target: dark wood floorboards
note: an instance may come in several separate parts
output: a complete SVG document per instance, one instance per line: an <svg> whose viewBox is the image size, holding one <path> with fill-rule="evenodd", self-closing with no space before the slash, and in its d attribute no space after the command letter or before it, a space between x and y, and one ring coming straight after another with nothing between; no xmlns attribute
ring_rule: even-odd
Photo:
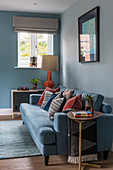
<svg viewBox="0 0 113 170"><path fill-rule="evenodd" d="M22 158L14 159L0 160L0 170L78 170L78 165L72 165L67 163L67 157L65 156L51 156L50 158L49 165L47 166L44 165L44 157L42 156L36 156L38 157L34 157ZM110 153L109 157L107 161L101 161L102 167L101 169L104 170L113 170L113 153ZM96 170L96 169L98 170L98 168L87 168L87 170Z"/></svg>

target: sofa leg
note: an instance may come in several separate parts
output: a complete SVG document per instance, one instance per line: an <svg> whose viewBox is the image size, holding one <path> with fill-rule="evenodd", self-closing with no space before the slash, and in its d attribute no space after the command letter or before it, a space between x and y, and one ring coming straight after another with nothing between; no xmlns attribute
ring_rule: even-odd
<svg viewBox="0 0 113 170"><path fill-rule="evenodd" d="M49 158L49 156L45 156L45 166L48 166Z"/></svg>
<svg viewBox="0 0 113 170"><path fill-rule="evenodd" d="M107 160L109 152L109 150L105 151L103 151L103 156L104 160Z"/></svg>

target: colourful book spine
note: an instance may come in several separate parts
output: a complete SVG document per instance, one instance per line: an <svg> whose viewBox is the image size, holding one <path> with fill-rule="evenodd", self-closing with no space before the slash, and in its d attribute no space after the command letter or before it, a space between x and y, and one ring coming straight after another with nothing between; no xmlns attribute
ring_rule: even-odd
<svg viewBox="0 0 113 170"><path fill-rule="evenodd" d="M76 117L92 117L93 116L91 112L87 111L82 111L78 112L72 112L72 114Z"/></svg>

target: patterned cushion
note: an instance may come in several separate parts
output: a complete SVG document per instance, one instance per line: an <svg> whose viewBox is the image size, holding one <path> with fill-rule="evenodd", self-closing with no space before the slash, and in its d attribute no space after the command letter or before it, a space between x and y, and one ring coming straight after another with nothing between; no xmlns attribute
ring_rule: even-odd
<svg viewBox="0 0 113 170"><path fill-rule="evenodd" d="M62 92L58 94L52 101L49 108L49 115L50 119L54 120L52 119L54 119L54 114L59 111L63 103L65 98L64 97L60 97L62 96Z"/></svg>
<svg viewBox="0 0 113 170"><path fill-rule="evenodd" d="M66 110L67 109L75 109L79 110L82 109L82 95L81 94L79 95L74 97L68 100L67 101L65 105L64 106L63 110L62 111Z"/></svg>
<svg viewBox="0 0 113 170"><path fill-rule="evenodd" d="M44 110L48 111L51 103L52 101L57 95L56 93L53 93L46 103L45 108L44 106Z"/></svg>
<svg viewBox="0 0 113 170"><path fill-rule="evenodd" d="M63 92L63 96L70 90L68 89L67 89Z"/></svg>
<svg viewBox="0 0 113 170"><path fill-rule="evenodd" d="M60 91L60 87L59 87L55 89L51 89L53 88L46 87L46 88L42 94L42 96L40 98L39 102L36 104L41 106L44 98L45 92L48 91L55 93Z"/></svg>
<svg viewBox="0 0 113 170"><path fill-rule="evenodd" d="M42 103L41 107L43 110L48 100L51 96L53 93L49 91L46 91L44 97L43 103Z"/></svg>
<svg viewBox="0 0 113 170"><path fill-rule="evenodd" d="M60 98L64 97L63 96L63 92L59 92L55 93L58 95L55 97L55 99Z"/></svg>
<svg viewBox="0 0 113 170"><path fill-rule="evenodd" d="M68 89L66 89L63 94L63 95L67 100L71 98L73 95L73 91L72 91Z"/></svg>

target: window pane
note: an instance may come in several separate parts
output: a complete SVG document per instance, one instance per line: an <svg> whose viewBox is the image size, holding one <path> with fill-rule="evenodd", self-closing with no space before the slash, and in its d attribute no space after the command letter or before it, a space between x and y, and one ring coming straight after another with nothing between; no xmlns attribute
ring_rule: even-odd
<svg viewBox="0 0 113 170"><path fill-rule="evenodd" d="M37 44L38 52L47 52L48 51L48 47L47 42L38 42Z"/></svg>
<svg viewBox="0 0 113 170"><path fill-rule="evenodd" d="M29 66L30 60L30 58L28 57L20 57L20 65L23 66Z"/></svg>
<svg viewBox="0 0 113 170"><path fill-rule="evenodd" d="M47 41L48 37L48 34L37 34L37 37L38 41L43 41L41 42Z"/></svg>
<svg viewBox="0 0 113 170"><path fill-rule="evenodd" d="M31 34L29 33L20 33L20 41L31 41Z"/></svg>
<svg viewBox="0 0 113 170"><path fill-rule="evenodd" d="M20 52L20 57L30 57L31 55L31 53L29 52Z"/></svg>
<svg viewBox="0 0 113 170"><path fill-rule="evenodd" d="M37 57L38 55L37 60L37 67L41 68L42 59L42 55L47 55L47 53L37 53Z"/></svg>
<svg viewBox="0 0 113 170"><path fill-rule="evenodd" d="M20 51L29 51L30 53L31 49L31 42L21 41L20 44Z"/></svg>
<svg viewBox="0 0 113 170"><path fill-rule="evenodd" d="M37 53L38 57L42 57L42 55L47 55L47 53Z"/></svg>
<svg viewBox="0 0 113 170"><path fill-rule="evenodd" d="M18 66L25 66L29 67L30 63L30 59L31 55L37 57L37 67L41 68L42 59L42 55L53 54L53 36L48 34L42 34L22 33L18 33Z"/></svg>

